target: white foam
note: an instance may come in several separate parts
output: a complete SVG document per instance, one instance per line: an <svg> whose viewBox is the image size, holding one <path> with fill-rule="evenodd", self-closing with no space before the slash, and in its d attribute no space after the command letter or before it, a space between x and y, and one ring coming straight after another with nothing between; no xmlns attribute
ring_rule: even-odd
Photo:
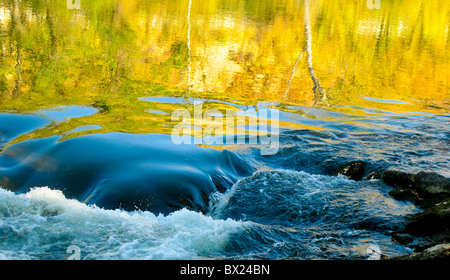
<svg viewBox="0 0 450 280"><path fill-rule="evenodd" d="M231 234L239 232L246 224L229 219L225 220L216 219L199 213L183 209L166 216L162 215L157 216L150 212L128 212L120 210L106 210L66 198L61 191L53 190L46 187L31 189L27 194L18 195L0 188L0 229L2 236L0 243L0 259L64 259L68 257L66 250L71 244L80 247L81 259L195 259L208 258L224 248Z"/></svg>

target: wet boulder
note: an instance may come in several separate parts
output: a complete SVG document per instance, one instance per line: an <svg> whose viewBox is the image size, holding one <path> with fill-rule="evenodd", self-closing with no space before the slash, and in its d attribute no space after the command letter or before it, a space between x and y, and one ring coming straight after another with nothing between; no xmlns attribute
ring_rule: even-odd
<svg viewBox="0 0 450 280"><path fill-rule="evenodd" d="M379 179L383 181L386 185L397 188L398 187L404 188L411 189L415 187L415 175L413 174L408 173L400 171L392 170L381 170L383 171L378 171L370 174L365 178L368 179Z"/></svg>
<svg viewBox="0 0 450 280"><path fill-rule="evenodd" d="M393 198L398 200L409 201L420 207L423 211L407 217L407 222L404 228L399 232L393 233L392 240L397 243L405 245L414 244L415 250L415 254L411 255L402 256L397 259L449 259L450 249L447 244L450 239L450 179L433 172L421 172L414 174L393 170L382 170L370 174L366 179L378 179L383 181L387 185L394 188L388 193Z"/></svg>
<svg viewBox="0 0 450 280"><path fill-rule="evenodd" d="M424 251L407 255L401 256L394 259L398 260L446 260L446 261L450 260L450 244L448 243L444 243L446 244L441 244L433 246L424 250Z"/></svg>
<svg viewBox="0 0 450 280"><path fill-rule="evenodd" d="M424 212L416 214L412 216L409 223L405 227L404 231L412 235L419 236L423 236L432 235L441 232L450 232L450 201L447 200L425 210Z"/></svg>
<svg viewBox="0 0 450 280"><path fill-rule="evenodd" d="M421 198L419 196L415 190L410 189L406 189L396 188L398 189L394 189L389 192L389 195L397 200L402 201L409 201L415 203L420 203Z"/></svg>
<svg viewBox="0 0 450 280"><path fill-rule="evenodd" d="M411 243L414 239L410 234L406 233L394 233L392 236L392 240L397 243L405 245Z"/></svg>
<svg viewBox="0 0 450 280"><path fill-rule="evenodd" d="M343 175L347 177L352 180L357 181L361 180L364 177L367 163L363 161L353 161L348 163L347 163L339 167L337 171L334 175Z"/></svg>
<svg viewBox="0 0 450 280"><path fill-rule="evenodd" d="M439 194L443 194L450 195L450 178L447 178L439 174L432 172L424 172L422 171L415 175L415 186L418 191L424 194L431 195Z"/></svg>

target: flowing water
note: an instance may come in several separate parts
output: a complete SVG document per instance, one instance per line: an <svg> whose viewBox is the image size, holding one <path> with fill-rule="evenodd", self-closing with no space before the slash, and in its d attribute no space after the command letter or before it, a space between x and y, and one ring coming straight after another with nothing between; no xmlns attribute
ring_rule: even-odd
<svg viewBox="0 0 450 280"><path fill-rule="evenodd" d="M394 200L388 193L392 188L377 180L352 180L336 173L341 165L357 160L367 162L365 174L387 168L408 172L431 171L450 177L449 27L450 23L449 4L446 0L382 1L380 9L368 7L367 1L273 0L254 1L234 0L197 1L193 0L115 0L81 1L79 8L54 0L0 0L0 259L68 259L77 250L81 259L368 259L375 245L386 258L408 253L410 249L394 243L390 234L404 227L408 215L421 211L411 202ZM276 150L266 154L259 133L265 130L261 120L273 124L276 117ZM209 141L205 136L210 124L233 116L214 131L222 141ZM175 143L172 132L178 127L186 129L185 143ZM177 110L190 119L184 122L173 114Z"/></svg>

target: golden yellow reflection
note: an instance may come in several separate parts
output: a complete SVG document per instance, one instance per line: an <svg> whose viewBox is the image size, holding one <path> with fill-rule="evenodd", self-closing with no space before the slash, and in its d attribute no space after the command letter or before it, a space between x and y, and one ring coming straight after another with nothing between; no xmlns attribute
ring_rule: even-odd
<svg viewBox="0 0 450 280"><path fill-rule="evenodd" d="M167 131L163 124L170 118L165 115L151 114L148 110L170 113L181 104L156 104L140 101L141 96L188 96L221 100L232 100L236 104L256 104L260 101L276 101L288 104L310 106L315 105L314 84L310 70L313 62L314 74L326 98L328 109L350 112L359 109L337 106L343 105L392 111L444 113L449 110L449 42L450 2L445 0L406 0L383 1L380 9L368 9L366 1L346 0L263 0L259 1L223 0L198 1L194 0L156 0L82 1L80 10L67 8L66 1L46 0L23 1L17 0L1 0L0 6L0 110L27 112L68 104L82 105L103 104L108 108L108 112L78 120L85 125L99 124L106 131L116 130L132 132ZM142 128L142 122L154 127Z"/></svg>

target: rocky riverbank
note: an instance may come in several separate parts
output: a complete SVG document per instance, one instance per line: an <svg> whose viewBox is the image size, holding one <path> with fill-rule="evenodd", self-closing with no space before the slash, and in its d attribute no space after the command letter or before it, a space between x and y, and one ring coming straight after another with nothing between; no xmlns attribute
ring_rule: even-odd
<svg viewBox="0 0 450 280"><path fill-rule="evenodd" d="M416 174L412 174L393 170L384 170L367 173L366 169L367 163L358 161L349 163L339 169L335 175L344 175L355 180L367 180L376 179L381 180L387 185L393 188L389 193L394 199L410 201L423 210L419 213L409 216L407 225L400 231L392 234L392 240L397 243L412 249L413 253L393 258L399 260L450 260L450 179L433 172L426 172L422 171Z"/></svg>

